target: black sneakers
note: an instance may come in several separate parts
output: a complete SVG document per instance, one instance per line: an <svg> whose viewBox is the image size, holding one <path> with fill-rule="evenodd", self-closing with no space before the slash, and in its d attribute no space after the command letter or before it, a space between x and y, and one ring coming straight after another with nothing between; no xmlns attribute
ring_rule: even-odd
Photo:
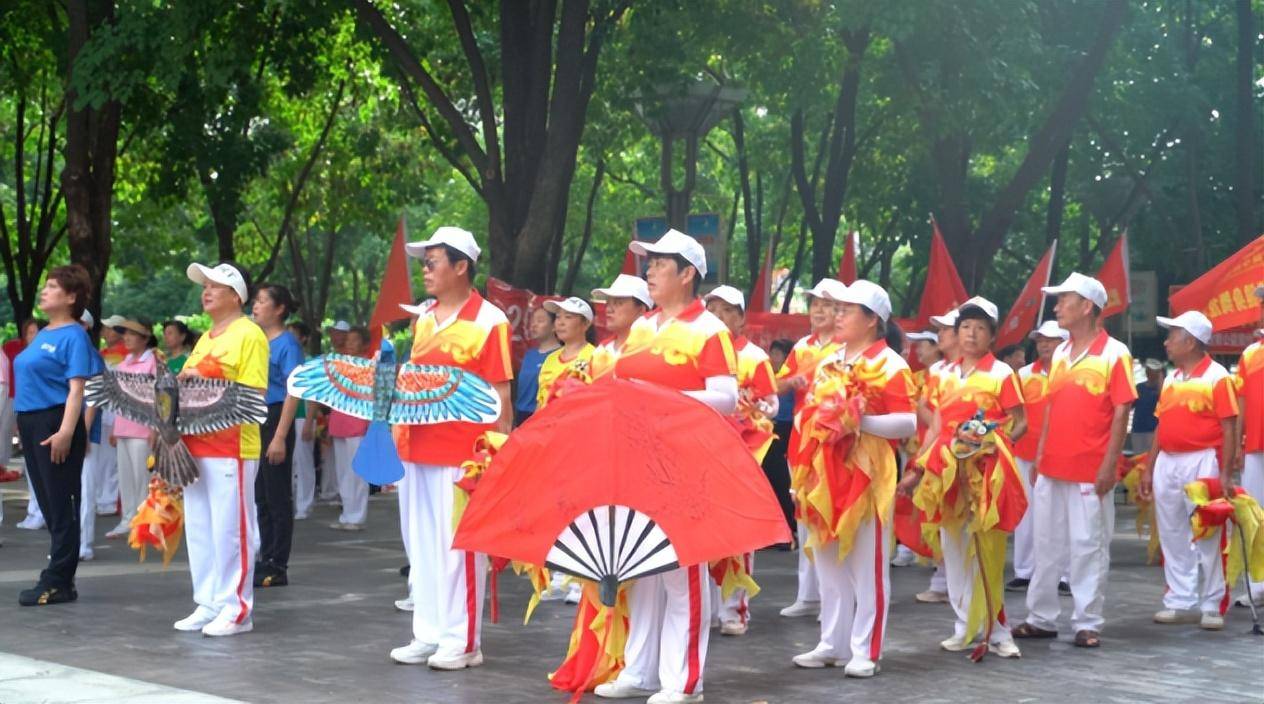
<svg viewBox="0 0 1264 704"><path fill-rule="evenodd" d="M37 586L23 591L19 593L19 604L23 606L39 606L70 602L77 600L77 591L73 588L49 587Z"/></svg>
<svg viewBox="0 0 1264 704"><path fill-rule="evenodd" d="M1071 596L1072 594L1071 589L1068 583L1064 581L1060 581L1058 585L1058 593L1062 596Z"/></svg>
<svg viewBox="0 0 1264 704"><path fill-rule="evenodd" d="M261 565L257 563L253 582L255 587L263 588L284 586L288 585L288 576L286 571L271 565Z"/></svg>
<svg viewBox="0 0 1264 704"><path fill-rule="evenodd" d="M1029 579L1016 577L1008 582L1005 586L1005 591L1010 592L1026 592L1030 582Z"/></svg>

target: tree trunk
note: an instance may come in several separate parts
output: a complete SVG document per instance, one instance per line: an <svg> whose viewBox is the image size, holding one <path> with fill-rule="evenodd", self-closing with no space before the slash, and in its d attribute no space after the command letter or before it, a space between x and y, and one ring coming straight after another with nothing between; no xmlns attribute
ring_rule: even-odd
<svg viewBox="0 0 1264 704"><path fill-rule="evenodd" d="M74 90L68 87L66 101L68 105L65 162L62 174L62 185L66 198L66 222L71 261L85 266L91 276L94 294L88 308L99 316L103 300L102 290L111 252L111 210L121 106L115 101L108 101L98 109L86 106L78 110ZM95 27L113 22L114 8L112 0L69 0L66 5L68 20L68 74L72 76L76 58Z"/></svg>
<svg viewBox="0 0 1264 704"><path fill-rule="evenodd" d="M1237 30L1237 52L1235 82L1236 106L1235 147L1235 187L1238 243L1244 245L1252 240L1258 234L1255 211L1259 196L1259 184L1255 177L1255 160L1258 156L1254 124L1255 108L1252 80L1255 63L1256 30L1250 0L1236 0Z"/></svg>
<svg viewBox="0 0 1264 704"><path fill-rule="evenodd" d="M1050 193L1048 207L1046 215L1046 247L1051 246L1060 235L1065 204L1065 189L1070 147L1069 137L1054 159L1050 176Z"/></svg>
<svg viewBox="0 0 1264 704"><path fill-rule="evenodd" d="M575 282L578 276L582 262L593 233L594 217L594 208L605 174L605 158L598 158L596 169L586 203L585 220L581 239L574 255L570 260L564 281L559 293L564 296L571 296Z"/></svg>

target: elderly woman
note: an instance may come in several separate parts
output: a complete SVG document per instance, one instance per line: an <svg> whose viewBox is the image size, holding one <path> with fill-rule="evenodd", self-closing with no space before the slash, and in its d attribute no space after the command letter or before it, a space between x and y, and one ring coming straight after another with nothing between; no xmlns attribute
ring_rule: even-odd
<svg viewBox="0 0 1264 704"><path fill-rule="evenodd" d="M226 636L251 631L252 626L254 561L259 544L254 492L261 446L259 424L244 424L202 435L185 435L184 441L199 466L199 478L184 488L185 530L196 610L173 625L179 631L199 631L208 636ZM193 349L180 375L224 379L265 391L268 384L269 342L264 332L241 311L249 298L248 283L243 273L230 262L211 267L195 263L187 267L188 278L202 286L201 303L212 324Z"/></svg>
<svg viewBox="0 0 1264 704"><path fill-rule="evenodd" d="M50 321L15 359L15 378L21 379L13 401L28 474L51 536L48 567L41 572L37 585L20 593L19 604L29 606L62 603L77 599L74 580L79 557L80 529L77 504L90 498L80 497L80 481L87 444L87 430L81 419L85 379L101 374L104 364L84 329L78 323L91 296L91 281L87 271L79 265L56 267L48 273L38 305Z"/></svg>

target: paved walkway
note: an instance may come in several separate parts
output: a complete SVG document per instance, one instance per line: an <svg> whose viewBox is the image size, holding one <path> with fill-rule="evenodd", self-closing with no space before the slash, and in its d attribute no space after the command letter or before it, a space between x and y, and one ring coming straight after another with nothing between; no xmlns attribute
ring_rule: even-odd
<svg viewBox="0 0 1264 704"><path fill-rule="evenodd" d="M396 570L403 562L394 496L374 497L367 531L356 535L331 531L335 508L319 507L312 519L298 523L290 587L259 591L254 633L223 640L176 632L169 625L193 609L183 549L167 571L155 559L141 565L123 543L98 539L95 561L81 565L77 603L44 608L18 608L16 592L32 584L47 552L47 534L15 529L22 485L0 484L6 503L0 555L0 652L22 657L0 657L0 704L31 702L132 701L179 702L238 700L256 702L350 702L471 703L566 702L544 678L563 654L574 610L559 603L543 603L528 626L521 623L528 589L514 576L501 577L501 623L486 625L483 647L488 663L476 670L448 674L389 662L388 650L409 640L409 616L392 610L392 601L405 595L405 583ZM790 553L764 552L757 557L756 576L766 591L754 600L751 632L740 639L712 635L706 682L707 702L828 702L852 697L899 702L1121 702L1264 701L1264 639L1246 635L1250 622L1246 609L1234 609L1224 632L1203 632L1192 626L1159 626L1149 620L1161 602L1162 576L1158 568L1144 566L1144 543L1133 534L1130 511L1121 510L1108 598L1104 647L1095 651L1074 648L1068 639L1022 643L1024 658L1012 662L990 657L978 666L935 645L952 629L948 606L918 604L912 596L927 585L928 568L893 568L893 601L882 675L867 682L843 678L841 670L802 671L791 666L790 657L816 644L815 622L776 615L794 594L794 559ZM1010 614L1026 613L1021 595L1006 594ZM101 533L114 523L101 520Z"/></svg>

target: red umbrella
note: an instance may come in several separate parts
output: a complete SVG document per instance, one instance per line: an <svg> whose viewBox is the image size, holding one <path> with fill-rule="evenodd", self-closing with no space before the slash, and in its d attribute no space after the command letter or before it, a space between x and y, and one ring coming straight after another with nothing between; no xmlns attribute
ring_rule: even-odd
<svg viewBox="0 0 1264 704"><path fill-rule="evenodd" d="M683 566L707 562L791 540L773 490L739 434L723 415L678 391L639 381L613 380L571 392L552 402L513 433L492 460L464 513L454 541L454 549L476 551L547 567L601 584L602 601L612 606L619 583Z"/></svg>

